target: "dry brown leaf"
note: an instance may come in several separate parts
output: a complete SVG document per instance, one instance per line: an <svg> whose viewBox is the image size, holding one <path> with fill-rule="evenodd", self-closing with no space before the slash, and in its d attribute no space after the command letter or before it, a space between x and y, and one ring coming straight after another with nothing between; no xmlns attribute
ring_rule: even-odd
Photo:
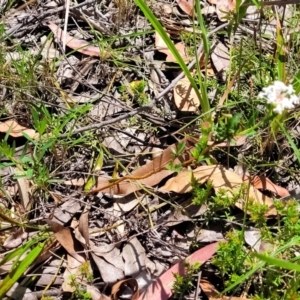
<svg viewBox="0 0 300 300"><path fill-rule="evenodd" d="M159 34L156 31L155 40L155 46L159 52L163 53L167 55L166 60L168 62L177 62L176 58L173 55ZM185 45L181 42L176 44L175 43L175 47L178 51L182 58L184 62L188 62L190 59L187 55L185 48Z"/></svg>
<svg viewBox="0 0 300 300"><path fill-rule="evenodd" d="M119 294L122 294L122 290L124 287L128 287L131 289L132 293L132 295L131 300L136 300L140 297L139 296L138 284L136 280L132 278L128 279L125 279L120 281L113 285L111 293L112 300L118 300L119 298Z"/></svg>
<svg viewBox="0 0 300 300"><path fill-rule="evenodd" d="M85 263L85 259L80 255L75 252L77 251L83 252L81 251L83 251L82 247L78 241L74 238L70 229L70 228L65 227L49 219L46 219L47 224L49 225L54 233L55 236L58 241L67 252L77 260L81 263Z"/></svg>
<svg viewBox="0 0 300 300"><path fill-rule="evenodd" d="M219 147L219 148L223 147L240 146L244 144L247 138L247 136L239 135L241 136L237 136L233 137L231 141L229 142L222 142L214 145L215 147ZM212 142L208 142L208 145L212 145L214 143Z"/></svg>
<svg viewBox="0 0 300 300"><path fill-rule="evenodd" d="M18 175L17 180L17 182L19 194L21 202L22 207L24 208L26 212L31 210L32 202L32 197L30 197L31 191L29 180L25 177L19 177ZM17 174L17 171L16 172Z"/></svg>
<svg viewBox="0 0 300 300"><path fill-rule="evenodd" d="M85 206L84 210L81 215L79 219L79 224L78 229L85 241L85 246L87 251L90 247L89 241L89 229L88 218L89 210L87 206Z"/></svg>
<svg viewBox="0 0 300 300"><path fill-rule="evenodd" d="M72 256L71 255L67 255L67 266L63 275L64 281L62 285L62 288L64 292L73 292L75 289L74 284L71 283L70 276L73 275L75 279L73 279L79 283L82 283L83 279L82 270L81 272L80 268L82 265L83 264ZM89 267L91 269L90 264Z"/></svg>
<svg viewBox="0 0 300 300"><path fill-rule="evenodd" d="M119 216L124 215L124 213L128 212L135 208L136 206L140 204L140 200L137 196L136 194L131 194L124 196L120 196L116 198L113 204L113 215L115 216Z"/></svg>
<svg viewBox="0 0 300 300"><path fill-rule="evenodd" d="M20 227L6 239L5 240L2 246L8 249L14 249L16 248L23 243L23 241L28 239L28 234L29 233L25 232L24 228Z"/></svg>
<svg viewBox="0 0 300 300"><path fill-rule="evenodd" d="M286 197L290 196L290 194L287 189L284 188L272 182L271 180L264 176L255 176L251 177L251 184L258 189L261 189L270 191L276 194L281 197ZM249 182L250 178L246 175L241 175L244 181Z"/></svg>
<svg viewBox="0 0 300 300"><path fill-rule="evenodd" d="M153 186L157 184L162 180L175 172L163 169L165 167L171 162L173 158L172 149L176 149L178 144L177 143L171 145L164 150L162 154L156 157L150 162L144 165L133 171L131 175L136 178L144 176L148 174L152 174L145 178L138 180L140 184L148 186ZM112 191L114 195L127 195L133 192L137 191L141 189L141 185L136 182L130 181L124 181L120 183L113 186L112 189L108 188L102 191L108 193ZM197 142L197 140L192 138L186 138L180 141L186 144L186 151L174 160L174 164L180 163L187 161L192 158L190 151L194 146ZM110 183L108 178L98 177L98 181L96 189L107 186Z"/></svg>
<svg viewBox="0 0 300 300"><path fill-rule="evenodd" d="M217 5L216 6L218 18L219 18L222 22L225 16L226 18L227 13L233 11L235 8L236 4L236 0L208 0L209 3Z"/></svg>
<svg viewBox="0 0 300 300"><path fill-rule="evenodd" d="M108 284L112 284L119 280L124 278L124 271L116 266L108 262L104 259L102 257L98 257L95 253L91 253L91 255L100 272L102 280L106 283Z"/></svg>
<svg viewBox="0 0 300 300"><path fill-rule="evenodd" d="M204 214L207 210L207 205L203 204L204 205L197 205L193 204L193 202L191 198L190 198L181 203L180 207L174 209L169 215L165 223L163 223L167 226L174 226L186 221L190 221L191 219L199 216Z"/></svg>
<svg viewBox="0 0 300 300"><path fill-rule="evenodd" d="M127 242L127 243L124 247L122 252L122 256L125 263L124 268L125 277L126 276L134 277L136 276L144 270L145 270L146 266L146 252L144 248L135 236L134 238Z"/></svg>
<svg viewBox="0 0 300 300"><path fill-rule="evenodd" d="M231 196L232 192L242 186L243 181L239 175L231 171L227 170L221 166L214 165L212 166L201 166L192 171L185 170L179 173L177 176L170 179L167 182L164 186L160 188L160 191L167 192L173 191L179 193L186 193L192 189L190 182L191 182L191 172L193 172L193 175L198 182L202 184L209 180L211 181L216 191L222 189L226 189ZM267 205L269 209L265 216L278 215L276 210L272 199L264 195L254 187L250 185L248 198L253 199L254 203ZM235 204L235 205L243 211L246 203L244 199L242 199Z"/></svg>
<svg viewBox="0 0 300 300"><path fill-rule="evenodd" d="M12 119L11 119L4 122L0 122L0 132L5 133L9 132L9 135L13 137L22 137L24 132L27 135L32 138L36 138L37 136L37 134L35 130L27 128L18 124L16 120Z"/></svg>
<svg viewBox="0 0 300 300"><path fill-rule="evenodd" d="M202 290L210 300L250 300L249 298L237 297L229 297L220 295L220 294L214 286L209 282L207 280L201 279L200 284L200 286Z"/></svg>
<svg viewBox="0 0 300 300"><path fill-rule="evenodd" d="M200 102L200 101L188 78L184 77L175 85L174 92L174 98L176 107L181 111L189 111L194 112L199 110Z"/></svg>
<svg viewBox="0 0 300 300"><path fill-rule="evenodd" d="M89 43L84 40L77 39L67 33L66 33L65 37L66 45L70 48L79 52L86 55L96 57L108 58L109 56L108 52L104 52L99 49L99 47L91 46L90 47ZM60 29L57 25L50 21L46 24L51 30L56 38L60 41L62 42L64 35L63 30Z"/></svg>
<svg viewBox="0 0 300 300"><path fill-rule="evenodd" d="M191 16L193 11L194 5L194 0L176 0L176 1L181 9L187 14Z"/></svg>
<svg viewBox="0 0 300 300"><path fill-rule="evenodd" d="M107 296L103 294L101 294L99 299L97 300L111 300L113 299L109 296Z"/></svg>

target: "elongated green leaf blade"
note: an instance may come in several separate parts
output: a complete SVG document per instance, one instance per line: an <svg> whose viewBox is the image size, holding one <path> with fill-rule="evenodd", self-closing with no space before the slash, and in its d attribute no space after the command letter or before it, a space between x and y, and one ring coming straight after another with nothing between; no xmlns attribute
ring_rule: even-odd
<svg viewBox="0 0 300 300"><path fill-rule="evenodd" d="M256 253L253 254L253 255L268 264L271 265L286 269L298 272L300 272L300 265L287 261L272 257Z"/></svg>
<svg viewBox="0 0 300 300"><path fill-rule="evenodd" d="M19 264L15 266L15 267L4 279L1 283L0 286L0 299L2 299L13 285L24 273L40 254L43 250L45 244L43 243L39 243Z"/></svg>
<svg viewBox="0 0 300 300"><path fill-rule="evenodd" d="M184 73L187 77L196 93L196 94L200 101L202 106L201 96L195 81L183 60L180 54L177 50L175 46L165 31L160 23L146 4L145 1L141 0L134 0L135 2L139 7L155 29L164 41L179 65ZM208 112L206 110L205 112L205 107L202 107L204 113Z"/></svg>

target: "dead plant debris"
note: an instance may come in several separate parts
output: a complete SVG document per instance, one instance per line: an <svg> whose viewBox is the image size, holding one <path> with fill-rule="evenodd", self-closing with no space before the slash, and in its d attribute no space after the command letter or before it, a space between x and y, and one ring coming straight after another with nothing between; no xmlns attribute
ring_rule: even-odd
<svg viewBox="0 0 300 300"><path fill-rule="evenodd" d="M292 284L292 272L288 274L276 267L276 260L271 273L267 263L267 258L296 260L299 252L299 207L294 198L299 196L299 107L288 107L282 115L275 115L271 107L257 98L258 92L278 79L288 87L282 98L292 89L298 97L299 86L297 23L300 9L291 1L243 1L217 0L199 1L199 8L194 1L85 0L80 2L41 0L24 2L2 0L0 10L1 27L0 34L0 173L0 299L56 299L131 300L204 299L271 299L294 299L298 290ZM253 253L268 254L265 262L259 262ZM182 61L173 52L178 51Z"/></svg>

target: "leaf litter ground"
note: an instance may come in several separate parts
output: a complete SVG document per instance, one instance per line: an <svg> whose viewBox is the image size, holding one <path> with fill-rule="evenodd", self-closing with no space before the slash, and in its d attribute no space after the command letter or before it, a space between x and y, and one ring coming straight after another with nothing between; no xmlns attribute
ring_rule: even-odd
<svg viewBox="0 0 300 300"><path fill-rule="evenodd" d="M172 53L132 1L86 1L68 6L52 1L32 1L21 5L11 2L2 2L1 51L1 195L1 228L0 297L40 299L150 299L167 299L171 297L189 299L221 299L218 293L227 287L220 267L211 260L220 244L229 243L228 233L243 229L245 243L242 248L261 252L277 246L265 237L247 201L251 199L252 206L263 207L262 215L273 226L278 213L273 200L298 194L298 161L285 137L279 137L278 146L269 152L265 143L269 134L265 128L259 128L255 135L239 134L230 141L211 138L208 145L214 165L196 164L192 154L200 137L201 107L188 78L183 76ZM235 9L235 1L209 1L203 4L203 12L212 47L207 65L200 50L198 61L201 69L206 69L209 96L217 124L221 124L225 114L249 110L245 103L236 103L237 94L243 99L258 92L257 73L234 66L232 53L242 42L250 52L256 37L258 20L265 21L259 42L266 56L273 54L277 25L273 10L260 11L250 4L244 19L229 40L227 35L228 25L226 16ZM192 65L196 52L192 43L201 44L199 28L193 26L193 2L179 0L175 3L165 2L147 3L165 28L185 62ZM202 266L191 279L192 285L180 295L176 294L174 273L184 276L187 267L184 263L202 262ZM264 289L249 275L230 299L249 299ZM290 4L283 7L274 6L287 33L291 33L291 20L298 10ZM201 203L197 203L193 180L213 191ZM292 138L298 143L299 130L296 118L291 118L289 128ZM225 200L212 206L209 200L220 192ZM258 67L254 58L248 68ZM261 73L269 76L266 64ZM262 104L253 103L263 112ZM228 103L235 103L232 112ZM65 25L66 11L70 15Z"/></svg>

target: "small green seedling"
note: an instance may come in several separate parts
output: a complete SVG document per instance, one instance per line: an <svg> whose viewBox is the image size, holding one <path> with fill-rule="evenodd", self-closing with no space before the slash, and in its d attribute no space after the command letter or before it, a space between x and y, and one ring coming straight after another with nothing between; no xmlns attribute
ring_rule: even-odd
<svg viewBox="0 0 300 300"><path fill-rule="evenodd" d="M186 275L182 276L177 273L172 274L174 275L175 281L173 285L173 289L174 297L179 299L183 299L183 296L188 294L189 293L194 289L196 276L198 272L201 265L199 262L197 262L193 264L185 263L185 274Z"/></svg>

